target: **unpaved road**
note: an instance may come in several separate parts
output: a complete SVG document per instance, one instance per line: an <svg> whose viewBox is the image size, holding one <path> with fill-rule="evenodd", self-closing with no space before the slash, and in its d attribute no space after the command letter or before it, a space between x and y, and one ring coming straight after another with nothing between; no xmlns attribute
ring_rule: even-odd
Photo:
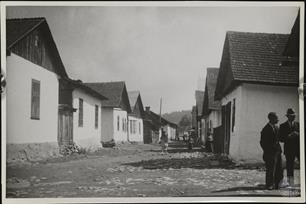
<svg viewBox="0 0 306 204"><path fill-rule="evenodd" d="M106 148L93 154L81 155L76 155L66 158L61 158L38 162L30 162L15 164L8 164L7 169L7 185L6 194L8 198L31 198L80 197L172 197L181 196L185 197L196 196L300 196L299 185L292 190L285 189L277 191L267 191L263 189L265 172L260 168L240 168L236 166L230 161L225 158L203 152L199 149L195 149L190 152L182 144L176 143L170 147L169 153L164 155L160 155L160 147L156 145L143 145L129 144L119 145L116 149ZM298 176L295 183L300 182ZM296 170L296 175L300 172Z"/></svg>

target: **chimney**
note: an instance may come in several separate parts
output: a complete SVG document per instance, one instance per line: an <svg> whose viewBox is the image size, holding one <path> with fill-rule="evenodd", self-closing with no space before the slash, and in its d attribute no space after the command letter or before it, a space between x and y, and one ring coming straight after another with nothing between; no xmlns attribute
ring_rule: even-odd
<svg viewBox="0 0 306 204"><path fill-rule="evenodd" d="M150 111L150 106L146 106L145 109L148 114Z"/></svg>

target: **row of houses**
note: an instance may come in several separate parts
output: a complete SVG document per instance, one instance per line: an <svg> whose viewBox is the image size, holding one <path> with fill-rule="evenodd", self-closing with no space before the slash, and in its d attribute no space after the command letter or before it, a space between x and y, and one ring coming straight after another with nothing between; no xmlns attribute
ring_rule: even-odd
<svg viewBox="0 0 306 204"><path fill-rule="evenodd" d="M140 91L128 91L124 81L87 83L72 79L68 76L47 22L45 18L26 18L22 19L6 19L6 35L7 39L6 46L6 56L7 83L6 90L7 112L7 144L30 144L55 143L61 147L67 145L75 143L81 147L94 150L101 147L109 141L120 142L132 142L151 143L159 140L161 126L168 134L169 139L175 137L177 126L151 111L149 105L144 111Z"/></svg>
<svg viewBox="0 0 306 204"><path fill-rule="evenodd" d="M286 121L285 112L289 107L299 111L299 96L298 92L299 80L299 14L289 34L254 33L246 32L238 32L228 31L226 34L221 60L219 68L207 68L205 90L202 92L196 90L196 106L194 106L192 113L196 119L193 125L202 141L205 145L209 133L213 133L215 152L229 154L233 159L251 162L257 162L262 160L262 151L259 143L261 130L267 122L267 114L272 111L277 113L281 122Z"/></svg>

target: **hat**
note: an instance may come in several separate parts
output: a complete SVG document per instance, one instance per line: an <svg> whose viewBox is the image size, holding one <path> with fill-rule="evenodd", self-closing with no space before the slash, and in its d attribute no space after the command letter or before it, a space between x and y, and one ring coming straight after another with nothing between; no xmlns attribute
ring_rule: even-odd
<svg viewBox="0 0 306 204"><path fill-rule="evenodd" d="M276 113L275 112L271 112L268 114L268 118L269 120L276 119L278 118Z"/></svg>
<svg viewBox="0 0 306 204"><path fill-rule="evenodd" d="M295 115L295 113L293 109L292 108L288 108L286 115L286 116L291 115Z"/></svg>

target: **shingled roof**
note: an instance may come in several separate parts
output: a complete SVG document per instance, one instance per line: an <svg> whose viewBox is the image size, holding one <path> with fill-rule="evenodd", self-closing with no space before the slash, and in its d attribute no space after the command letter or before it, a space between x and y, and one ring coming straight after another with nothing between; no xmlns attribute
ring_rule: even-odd
<svg viewBox="0 0 306 204"><path fill-rule="evenodd" d="M298 81L299 71L297 65L286 65L283 63L289 59L282 54L288 40L289 35L285 34L252 33L244 32L238 32L228 31L226 35L220 67L219 75L218 76L215 95L216 99L220 99L240 83L245 83L268 84L275 85L298 86Z"/></svg>
<svg viewBox="0 0 306 204"><path fill-rule="evenodd" d="M45 32L45 36L49 41L50 48L51 48L55 58L57 62L58 63L56 73L65 78L69 77L68 76L60 56L54 40L49 27L45 18L41 17L36 17L38 18L29 18L11 19L7 19L6 22L6 46L7 50L11 50L16 44L27 36L35 30L39 28Z"/></svg>
<svg viewBox="0 0 306 204"><path fill-rule="evenodd" d="M219 100L215 100L214 98L217 81L218 74L219 72L219 68L207 68L206 82L205 86L205 90L203 106L203 115L205 115L209 114L209 111L212 110L219 110L221 107L221 103Z"/></svg>
<svg viewBox="0 0 306 204"><path fill-rule="evenodd" d="M89 94L102 100L108 100L108 98L104 96L100 93L83 83L81 80L76 80L68 79L69 78L65 79L66 83L67 81L72 87L81 89L82 90Z"/></svg>
<svg viewBox="0 0 306 204"><path fill-rule="evenodd" d="M177 128L177 124L171 122L162 117L161 117L157 114L152 111L145 111L145 116L147 120L150 120L155 127L160 127L160 125L164 126L167 125L168 125L174 128ZM160 122L161 120L161 123Z"/></svg>
<svg viewBox="0 0 306 204"><path fill-rule="evenodd" d="M126 89L125 82L123 81L119 81L117 82L109 82L89 83L83 83L87 86L93 89L99 93L109 99L107 100L102 101L102 107L115 107L122 108L128 112L131 112L131 109Z"/></svg>
<svg viewBox="0 0 306 204"><path fill-rule="evenodd" d="M204 98L204 91L196 90L195 93L196 103L197 111L197 115L200 116L202 115L202 111Z"/></svg>

